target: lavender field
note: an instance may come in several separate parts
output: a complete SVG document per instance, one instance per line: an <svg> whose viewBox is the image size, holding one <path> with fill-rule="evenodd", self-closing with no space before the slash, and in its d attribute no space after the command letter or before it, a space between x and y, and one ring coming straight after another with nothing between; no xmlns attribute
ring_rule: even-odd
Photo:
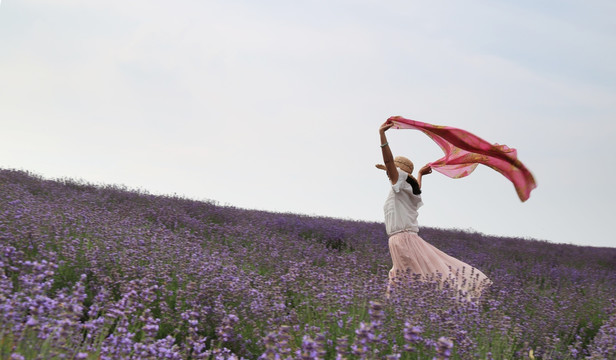
<svg viewBox="0 0 616 360"><path fill-rule="evenodd" d="M616 359L616 249L583 247L524 239L492 237L464 231L423 228L419 235L444 251L482 270L494 283L480 299L461 301L453 289L407 278L405 288L386 299L388 269L392 266L383 224L247 210L176 197L157 196L116 186L93 185L71 180L50 181L22 171L0 169L0 359L16 359L470 359Z"/></svg>

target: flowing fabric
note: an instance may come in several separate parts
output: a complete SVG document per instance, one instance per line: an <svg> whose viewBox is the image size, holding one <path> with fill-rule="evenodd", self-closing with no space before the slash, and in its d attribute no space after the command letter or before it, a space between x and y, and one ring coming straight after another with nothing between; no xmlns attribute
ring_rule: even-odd
<svg viewBox="0 0 616 360"><path fill-rule="evenodd" d="M399 116L389 117L388 121L393 122L396 129L415 129L423 132L439 145L445 154L444 157L428 164L435 170L451 178L459 178L467 176L474 171L478 164L483 164L499 172L512 182L521 201L526 201L529 197L531 192L536 186L535 180L529 170L518 160L516 149L507 147L506 145L492 144L465 130L446 126L439 126L408 119Z"/></svg>

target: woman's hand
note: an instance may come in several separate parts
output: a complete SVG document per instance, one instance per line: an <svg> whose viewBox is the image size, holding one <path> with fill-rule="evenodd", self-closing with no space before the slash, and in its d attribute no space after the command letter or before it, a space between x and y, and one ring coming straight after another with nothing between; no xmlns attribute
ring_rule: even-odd
<svg viewBox="0 0 616 360"><path fill-rule="evenodd" d="M419 174L422 175L430 174L432 173L432 169L430 165L428 164L427 164L420 169Z"/></svg>
<svg viewBox="0 0 616 360"><path fill-rule="evenodd" d="M379 129L380 133L383 133L389 129L394 126L394 123L387 120L389 121L387 121L381 125Z"/></svg>

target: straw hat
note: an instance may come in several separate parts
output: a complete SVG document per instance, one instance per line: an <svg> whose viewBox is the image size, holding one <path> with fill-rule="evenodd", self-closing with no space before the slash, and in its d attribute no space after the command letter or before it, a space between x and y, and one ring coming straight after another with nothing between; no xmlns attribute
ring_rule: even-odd
<svg viewBox="0 0 616 360"><path fill-rule="evenodd" d="M407 158L402 156L398 156L394 158L394 165L403 171L408 174L407 182L411 185L413 190L413 194L417 195L422 194L417 180L412 174L413 169L414 171L414 166L412 162ZM387 170L385 165L379 164L376 167L383 170Z"/></svg>
<svg viewBox="0 0 616 360"><path fill-rule="evenodd" d="M414 165L411 160L405 157L401 156L396 156L394 160L394 164L399 168L405 172L410 175L413 171L414 169Z"/></svg>
<svg viewBox="0 0 616 360"><path fill-rule="evenodd" d="M405 157L401 156L397 156L396 158L395 156L394 162L395 166L399 168L408 174L411 175L414 168L412 161ZM381 164L377 164L376 167L382 170L386 170L386 166Z"/></svg>

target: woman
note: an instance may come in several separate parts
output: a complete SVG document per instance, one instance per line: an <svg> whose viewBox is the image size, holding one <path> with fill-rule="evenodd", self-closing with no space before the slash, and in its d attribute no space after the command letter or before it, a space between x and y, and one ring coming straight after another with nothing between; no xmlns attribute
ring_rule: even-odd
<svg viewBox="0 0 616 360"><path fill-rule="evenodd" d="M382 154L385 165L377 165L377 168L385 170L390 180L392 187L384 207L386 231L389 236L389 247L393 262L393 266L389 273L388 296L396 284L396 278L401 276L408 272L419 275L424 280L432 278L440 279L441 285L446 281L453 281L452 285L464 292L467 298L480 296L482 290L492 282L480 271L461 261L444 253L418 236L418 208L422 206L421 195L422 177L432 172L431 166L427 165L421 168L416 179L412 176L413 164L409 159L399 156L394 159L385 134L394 124L388 121L381 125L379 130L381 143Z"/></svg>

